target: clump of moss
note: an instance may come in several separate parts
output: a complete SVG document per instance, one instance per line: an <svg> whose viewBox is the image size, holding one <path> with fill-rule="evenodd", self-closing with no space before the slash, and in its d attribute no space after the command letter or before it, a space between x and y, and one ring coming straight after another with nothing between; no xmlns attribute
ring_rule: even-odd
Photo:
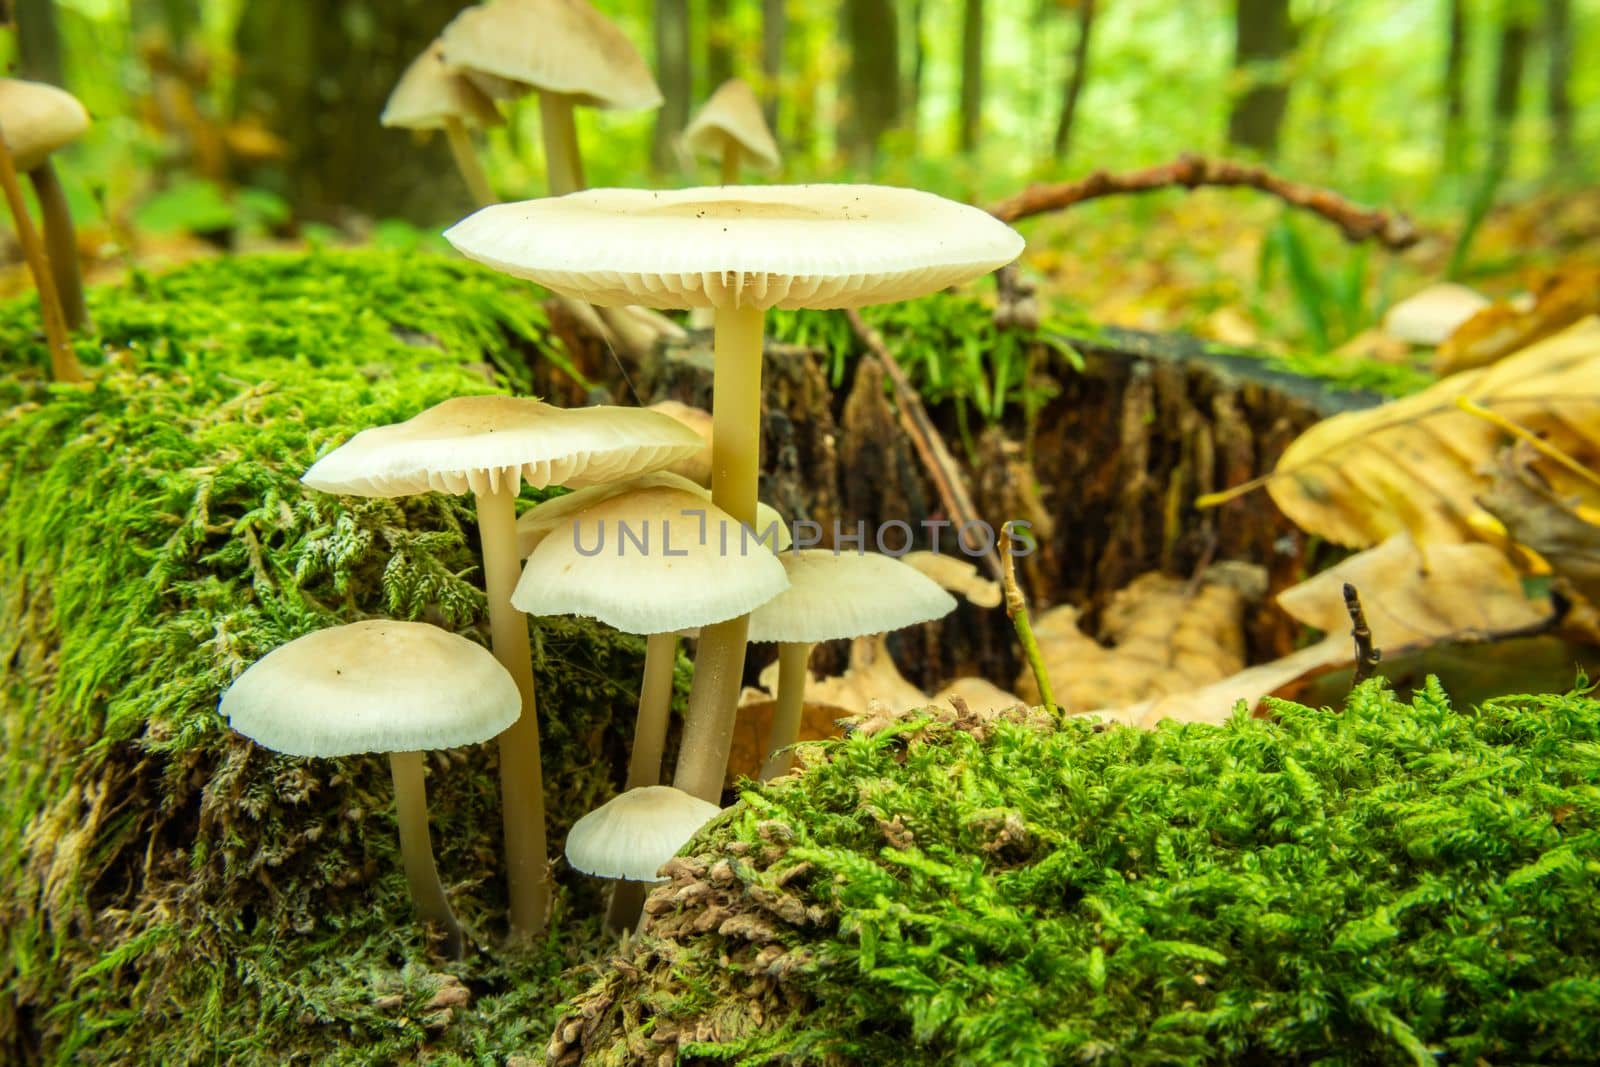
<svg viewBox="0 0 1600 1067"><path fill-rule="evenodd" d="M1471 712L1455 710L1434 683L1407 704L1368 682L1340 713L1279 703L1270 722L1239 717L1222 727L1168 725L1150 732L1072 722L1057 730L1008 723L962 728L919 722L829 745L806 776L751 789L690 856L674 861L672 885L651 898L652 924L631 955L576 1001L552 1043L553 1062L647 1063L668 1052L689 1061L914 1064L1437 1062L1578 1062L1600 1047L1600 703L1587 697L1499 699Z"/></svg>
<svg viewBox="0 0 1600 1067"><path fill-rule="evenodd" d="M327 251L211 261L93 294L103 350L82 346L85 362L101 364L90 387L49 385L33 319L17 304L0 310L0 723L0 942L0 1062L231 1062L392 1062L425 1047L466 1055L538 1043L565 988L561 974L599 942L582 923L525 956L499 955L498 824L492 745L438 757L432 790L441 866L464 920L491 949L450 979L429 972L400 877L384 766L379 760L304 761L270 755L231 734L215 712L218 695L246 664L308 630L371 615L426 619L474 636L481 614L469 505L437 494L404 500L343 500L304 489L297 478L320 449L370 425L402 418L446 397L525 379L529 358L553 358L536 295L525 285L442 257ZM554 619L536 629L536 654L556 827L609 796L632 703L643 649L637 640Z"/></svg>

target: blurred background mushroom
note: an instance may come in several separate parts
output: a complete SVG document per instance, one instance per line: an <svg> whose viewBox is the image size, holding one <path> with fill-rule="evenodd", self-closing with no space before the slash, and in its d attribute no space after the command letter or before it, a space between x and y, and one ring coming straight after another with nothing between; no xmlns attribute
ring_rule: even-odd
<svg viewBox="0 0 1600 1067"><path fill-rule="evenodd" d="M457 168L478 206L494 203L496 198L471 139L469 128L500 125L503 121L491 98L460 72L446 64L442 42L434 41L407 68L391 94L380 117L381 126L410 129L423 136L434 130L443 130Z"/></svg>
<svg viewBox="0 0 1600 1067"><path fill-rule="evenodd" d="M18 172L28 175L40 207L48 262L68 328L76 333L88 330L89 322L77 247L76 232L62 185L50 158L54 152L79 139L89 127L89 114L76 97L62 89L41 83L8 78L0 80L0 120Z"/></svg>

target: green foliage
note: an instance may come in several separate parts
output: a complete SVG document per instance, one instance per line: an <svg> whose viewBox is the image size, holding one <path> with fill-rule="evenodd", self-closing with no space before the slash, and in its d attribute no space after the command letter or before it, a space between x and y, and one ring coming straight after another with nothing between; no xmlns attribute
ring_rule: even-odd
<svg viewBox="0 0 1600 1067"><path fill-rule="evenodd" d="M568 969L596 939L581 922L529 955L483 952L460 974L473 985L474 1010L456 1021L420 1010L441 982L416 962L428 959L400 871L387 770L381 758L302 760L273 756L230 733L215 711L221 689L256 657L308 630L367 616L422 617L484 641L470 502L434 494L398 501L343 499L309 491L297 479L317 453L367 426L398 420L449 396L490 390L486 367L525 381L529 359L547 350L543 313L527 286L458 261L418 254L324 253L219 260L91 293L100 341L78 343L87 363L105 355L90 386L51 385L42 380L43 349L27 302L0 307L0 630L6 645L0 664L0 942L0 1059L11 1063L31 1047L50 1062L395 1062L428 1045L466 1057L541 1039ZM553 619L535 627L535 657L556 830L613 790L610 754L636 699L639 641ZM440 864L460 915L482 944L493 945L504 907L496 871L498 820L492 745L438 757L430 786Z"/></svg>
<svg viewBox="0 0 1600 1067"><path fill-rule="evenodd" d="M587 992L578 1007L648 1005L633 1032L695 1036L679 1049L719 1061L1004 1064L1312 1063L1571 1062L1589 1059L1600 1042L1600 706L1587 696L1503 699L1463 714L1432 684L1405 705L1375 682L1359 687L1342 713L1276 703L1273 722L1237 717L1223 727L1167 725L1150 732L1070 721L1055 731L1003 722L975 733L922 723L828 745L807 775L751 790L691 860L704 888L674 883L678 905L655 916L671 944L640 941L627 973ZM595 1062L641 1062L616 1025L587 1047ZM755 1023L729 1024L728 997L748 999Z"/></svg>

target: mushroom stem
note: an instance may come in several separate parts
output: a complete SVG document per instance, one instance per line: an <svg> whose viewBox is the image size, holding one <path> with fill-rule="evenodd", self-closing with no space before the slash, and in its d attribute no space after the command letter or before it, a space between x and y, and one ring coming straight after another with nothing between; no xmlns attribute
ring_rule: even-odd
<svg viewBox="0 0 1600 1067"><path fill-rule="evenodd" d="M460 959L464 953L464 936L444 892L432 853L428 821L423 757L421 752L390 753L390 765L395 791L401 855L413 903L423 920L437 924L446 934L446 954L452 959Z"/></svg>
<svg viewBox="0 0 1600 1067"><path fill-rule="evenodd" d="M457 116L445 116L443 126L454 161L476 204L481 207L496 203L497 199L484 171L465 124Z"/></svg>
<svg viewBox="0 0 1600 1067"><path fill-rule="evenodd" d="M565 94L541 91L539 95L541 118L541 131L545 152L549 184L552 195L560 196L585 189L585 180L575 126L572 97Z"/></svg>
<svg viewBox="0 0 1600 1067"><path fill-rule="evenodd" d="M662 757L669 718L677 640L676 633L647 635L645 668L626 785L626 790L659 784ZM648 886L644 883L620 880L614 885L605 925L614 932L637 928Z"/></svg>
<svg viewBox="0 0 1600 1067"><path fill-rule="evenodd" d="M797 739L803 711L808 659L813 647L809 642L781 643L779 649L779 683L773 722L768 744L768 756L759 778L765 782L788 772L793 762L792 746Z"/></svg>
<svg viewBox="0 0 1600 1067"><path fill-rule="evenodd" d="M52 272L67 328L75 332L86 332L89 324L74 226L63 189L53 164L47 159L28 174L41 209L43 235Z"/></svg>
<svg viewBox="0 0 1600 1067"><path fill-rule="evenodd" d="M626 785L626 789L659 784L662 758L669 717L676 655L677 636L673 633L647 635L645 664Z"/></svg>
<svg viewBox="0 0 1600 1067"><path fill-rule="evenodd" d="M28 212L18 179L13 156L3 130L0 128L0 185L14 220L18 239L39 293L42 319L50 353L53 380L67 382L83 382L86 377L71 346L54 279L43 247Z"/></svg>
<svg viewBox="0 0 1600 1067"><path fill-rule="evenodd" d="M759 463L764 311L758 308L737 305L718 308L715 325L713 394L712 479L713 503L739 523L754 529ZM720 799L730 750L739 688L742 680L748 625L748 615L702 628L685 727L674 784L683 791L716 804ZM727 551L745 551L743 531L728 531Z"/></svg>
<svg viewBox="0 0 1600 1067"><path fill-rule="evenodd" d="M731 137L724 137L721 161L721 184L726 185L738 184L741 149L736 140Z"/></svg>
<svg viewBox="0 0 1600 1067"><path fill-rule="evenodd" d="M510 598L519 577L515 519L516 478L489 491L475 493L494 654L515 680L522 697L522 716L499 736L502 814L511 930L514 937L534 937L544 932L550 901L540 746L527 617L511 605Z"/></svg>

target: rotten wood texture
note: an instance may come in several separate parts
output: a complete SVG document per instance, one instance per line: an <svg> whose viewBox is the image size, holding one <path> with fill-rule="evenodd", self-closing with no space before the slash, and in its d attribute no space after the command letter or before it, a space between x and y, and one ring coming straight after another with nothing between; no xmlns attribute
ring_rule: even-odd
<svg viewBox="0 0 1600 1067"><path fill-rule="evenodd" d="M1040 539L1040 549L1020 563L1038 610L1067 601L1081 606L1091 631L1107 598L1138 575L1155 569L1187 577L1205 562L1237 559L1262 563L1269 570L1272 592L1293 583L1306 565L1307 541L1260 493L1203 513L1192 507L1195 496L1269 471L1290 441L1322 416L1376 402L1376 397L1328 390L1317 382L1269 370L1249 357L1215 354L1193 338L1108 329L1069 339L1086 363L1081 374L1055 354L1042 355L1035 371L1054 378L1060 392L1038 413L1031 442L1019 409L1015 422L980 432L973 457L958 453L951 462L971 493L972 513L997 530L1006 520L1026 519ZM864 353L838 389L829 388L820 351L770 344L766 352L761 495L791 521L816 522L823 548L865 523L867 550L877 550L875 531L888 520L906 521L916 534L912 548L931 548L928 523L952 518L896 413L883 361ZM596 343L580 349L573 362L599 388L587 393L541 360L533 369L537 390L559 404L596 400L646 404L668 398L710 408L711 366L706 338L699 336L645 363L617 362ZM1012 679L1021 663L1002 614L964 604L944 621L891 635L890 647L907 678L929 691L958 674ZM1266 607L1249 615L1252 660L1273 658L1290 650L1296 627L1282 612ZM960 441L953 406L933 406L925 414L933 430L946 441ZM812 669L828 674L844 668L847 646L819 646ZM750 657L749 682L772 657L764 648ZM958 552L950 527L940 537L940 551ZM896 550L903 535L890 530L885 543Z"/></svg>
<svg viewBox="0 0 1600 1067"><path fill-rule="evenodd" d="M1008 223L1106 196L1149 192L1170 188L1192 189L1203 186L1252 188L1271 195L1294 207L1316 214L1338 227L1348 241L1357 242L1373 240L1397 252L1417 243L1423 234L1405 214L1364 207L1326 189L1286 180L1257 165L1185 154L1170 162L1134 171L1115 173L1096 171L1083 178L1065 183L1031 186L1019 194L989 207L990 214Z"/></svg>

